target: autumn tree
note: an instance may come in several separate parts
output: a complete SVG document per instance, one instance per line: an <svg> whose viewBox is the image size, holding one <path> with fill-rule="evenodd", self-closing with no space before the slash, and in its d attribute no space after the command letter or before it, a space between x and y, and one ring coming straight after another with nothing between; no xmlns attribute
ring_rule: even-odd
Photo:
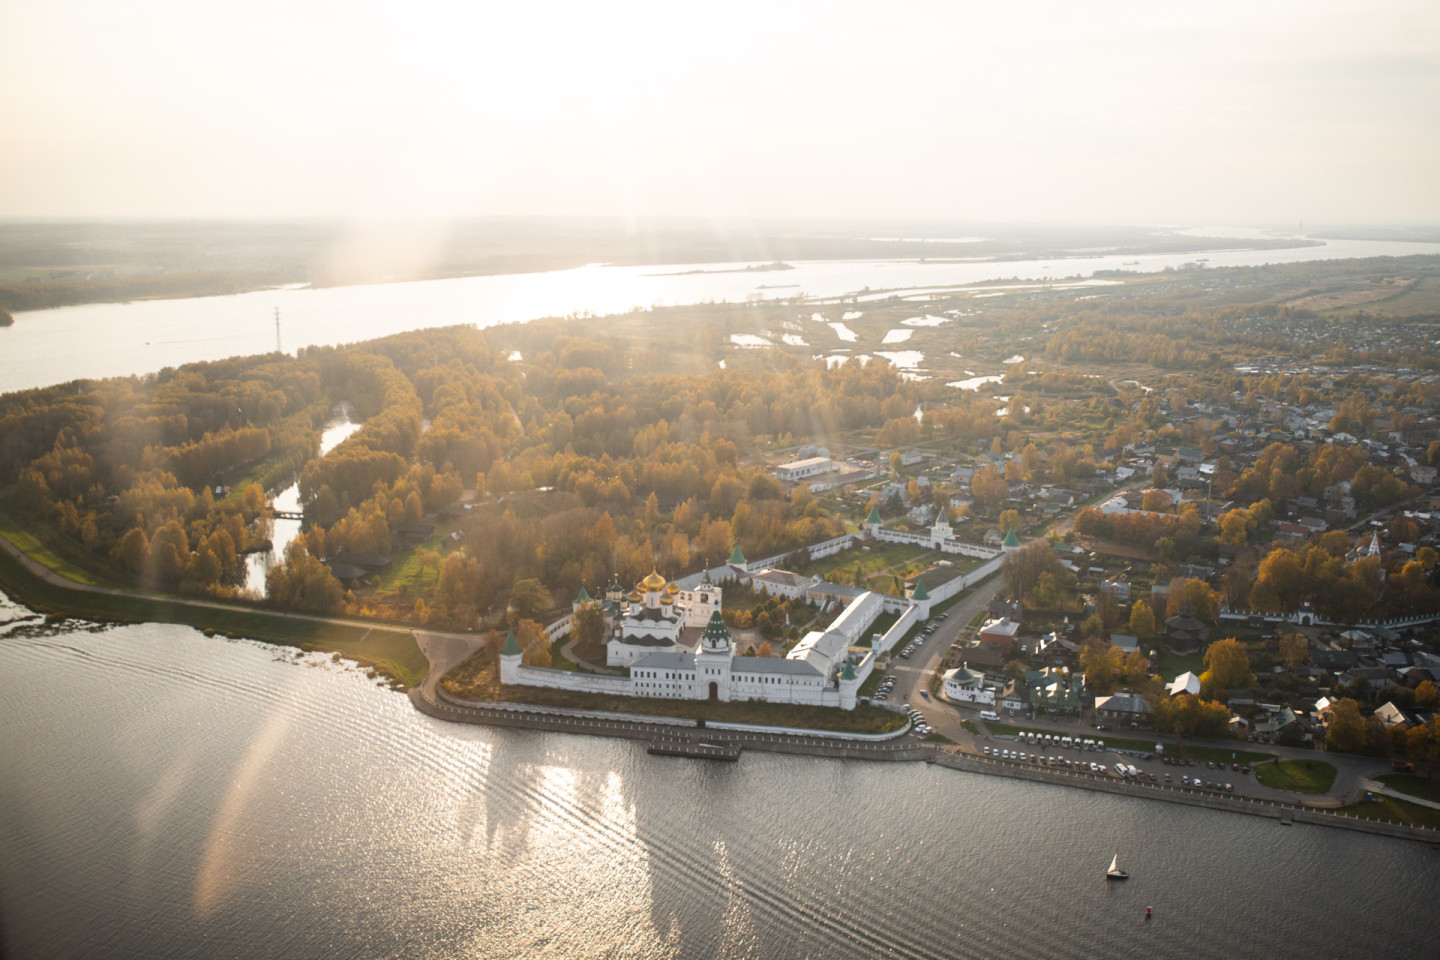
<svg viewBox="0 0 1440 960"><path fill-rule="evenodd" d="M1113 691L1124 670L1124 654L1121 649L1107 642L1101 641L1086 644L1081 653L1081 661L1086 683L1093 694L1104 696Z"/></svg>
<svg viewBox="0 0 1440 960"><path fill-rule="evenodd" d="M1143 599L1139 599L1133 605L1129 619L1129 629L1131 634L1142 640L1147 640L1155 634L1156 625L1153 611L1147 602Z"/></svg>
<svg viewBox="0 0 1440 960"><path fill-rule="evenodd" d="M1292 669L1309 662L1310 656L1309 641L1304 635L1297 633L1281 633L1278 639L1279 651L1286 664Z"/></svg>
<svg viewBox="0 0 1440 960"><path fill-rule="evenodd" d="M1332 703L1328 713L1326 728L1327 748L1342 752L1363 752L1369 747L1369 731L1367 723L1360 713L1358 702L1349 698L1340 698Z"/></svg>
<svg viewBox="0 0 1440 960"><path fill-rule="evenodd" d="M998 526L1002 531L1007 532L1018 527L1020 523L1020 516L1017 510L1010 509L1001 512L998 522Z"/></svg>
<svg viewBox="0 0 1440 960"><path fill-rule="evenodd" d="M971 492L976 501L988 509L993 509L1009 497L1009 485L994 465L987 465L976 471L971 481Z"/></svg>
<svg viewBox="0 0 1440 960"><path fill-rule="evenodd" d="M482 570L477 560L457 551L449 554L439 567L434 600L444 611L446 619L455 626L464 627L471 626L484 606L485 583Z"/></svg>
<svg viewBox="0 0 1440 960"><path fill-rule="evenodd" d="M516 581L512 588L509 603L509 617L512 624L516 624L523 619L538 620L546 614L552 606L552 599L550 593L538 579L528 578Z"/></svg>
<svg viewBox="0 0 1440 960"><path fill-rule="evenodd" d="M132 577L138 579L142 577L149 563L149 542L143 529L139 527L132 527L126 531L113 553L113 560Z"/></svg>
<svg viewBox="0 0 1440 960"><path fill-rule="evenodd" d="M1204 700L1187 692L1171 697L1159 699L1153 706L1152 724L1156 730L1179 735L1196 735L1208 738L1220 738L1228 733L1230 712L1222 703Z"/></svg>
<svg viewBox="0 0 1440 960"><path fill-rule="evenodd" d="M516 640L522 651L522 663L539 667L550 667L552 660L549 641L543 628L539 622L529 619L521 619L514 626Z"/></svg>
<svg viewBox="0 0 1440 960"><path fill-rule="evenodd" d="M604 611L597 602L582 604L572 617L572 628L579 645L586 647L598 646L604 639L605 627Z"/></svg>
<svg viewBox="0 0 1440 960"><path fill-rule="evenodd" d="M419 573L423 575L426 569L433 568L438 579L440 568L440 554L435 550L419 546L414 553L414 558Z"/></svg>
<svg viewBox="0 0 1440 960"><path fill-rule="evenodd" d="M1248 526L1247 520L1244 510L1233 509L1220 515L1219 520L1220 538L1223 543L1242 546L1246 543Z"/></svg>
<svg viewBox="0 0 1440 960"><path fill-rule="evenodd" d="M1207 668L1200 678L1204 690L1224 690L1249 687L1254 679L1251 672L1248 651L1244 644L1235 638L1226 638L1210 644L1205 651L1203 662Z"/></svg>
<svg viewBox="0 0 1440 960"><path fill-rule="evenodd" d="M1434 682L1430 680L1423 680L1415 689L1415 708L1422 710L1433 710L1437 702L1437 688Z"/></svg>
<svg viewBox="0 0 1440 960"><path fill-rule="evenodd" d="M271 605L284 609L327 614L339 612L344 602L343 588L330 569L309 553L304 538L297 538L287 547L283 562L271 568L266 577L266 599Z"/></svg>
<svg viewBox="0 0 1440 960"><path fill-rule="evenodd" d="M1047 573L1058 577L1064 570L1049 543L1043 540L1035 540L1007 553L1001 566L1012 596L1023 603L1041 576Z"/></svg>
<svg viewBox="0 0 1440 960"><path fill-rule="evenodd" d="M1177 616L1188 608L1193 616L1204 621L1213 622L1218 615L1217 594L1204 581L1192 578L1175 578L1170 581L1167 593L1167 616Z"/></svg>
<svg viewBox="0 0 1440 960"><path fill-rule="evenodd" d="M1164 512L1170 509L1171 503L1170 495L1162 489L1151 488L1145 491L1142 497L1141 510L1156 512Z"/></svg>

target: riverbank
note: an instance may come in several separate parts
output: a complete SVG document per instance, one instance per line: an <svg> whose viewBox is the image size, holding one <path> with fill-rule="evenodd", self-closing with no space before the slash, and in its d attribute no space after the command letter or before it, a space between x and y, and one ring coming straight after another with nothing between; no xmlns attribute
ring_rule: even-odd
<svg viewBox="0 0 1440 960"><path fill-rule="evenodd" d="M1290 804L1169 784L1122 781L1109 776L1069 770L1044 770L1004 761L992 760L936 749L926 760L948 768L974 773L1006 777L1185 805L1275 819L1284 826L1299 823L1342 828L1383 836L1425 842L1440 849L1440 829L1366 818L1303 804Z"/></svg>
<svg viewBox="0 0 1440 960"><path fill-rule="evenodd" d="M537 710L522 704L463 704L427 698L423 686L410 690L411 703L422 713L448 722L627 739L655 744L682 740L727 746L735 755L709 757L695 751L690 757L730 761L747 750L837 759L888 762L920 761L959 771L1165 802L1272 819L1282 825L1305 824L1347 829L1374 835L1423 842L1440 849L1440 829L1369 818L1301 803L1288 803L1173 785L1122 781L1109 776L1069 770L1051 770L966 755L951 747L917 742L904 735L882 742L851 742L815 730L792 733L744 731L713 726L700 727L688 719L659 717L646 719L585 714L581 711Z"/></svg>
<svg viewBox="0 0 1440 960"><path fill-rule="evenodd" d="M234 638L246 638L308 651L337 654L385 677L396 690L409 690L423 679L430 665L409 629L391 625L243 607L227 603L152 595L69 581L35 561L4 537L0 537L0 586L11 598L54 621L68 618L120 624L155 622L187 625L206 632Z"/></svg>
<svg viewBox="0 0 1440 960"><path fill-rule="evenodd" d="M642 719L549 709L543 712L522 704L459 705L443 698L427 699L421 686L410 690L409 698L418 711L448 722L618 738L649 742L675 738L682 731L703 735L705 742L724 743L748 750L843 759L879 761L923 760L929 747L899 736L886 740L849 740L831 736L823 731L798 731L792 733L739 730L735 724L699 726L687 719L659 717Z"/></svg>

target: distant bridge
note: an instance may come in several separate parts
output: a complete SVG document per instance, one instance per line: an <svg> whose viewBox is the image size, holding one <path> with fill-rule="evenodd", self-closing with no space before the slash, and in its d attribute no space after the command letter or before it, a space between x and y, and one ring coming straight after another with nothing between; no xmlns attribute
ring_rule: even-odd
<svg viewBox="0 0 1440 960"><path fill-rule="evenodd" d="M304 521L304 517L303 512L293 511L285 511L277 510L273 512L274 519L283 519L299 521Z"/></svg>

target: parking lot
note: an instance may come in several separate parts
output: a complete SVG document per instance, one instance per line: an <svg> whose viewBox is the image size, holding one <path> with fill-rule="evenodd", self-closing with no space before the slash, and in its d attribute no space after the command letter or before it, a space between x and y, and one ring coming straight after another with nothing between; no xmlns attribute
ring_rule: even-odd
<svg viewBox="0 0 1440 960"><path fill-rule="evenodd" d="M1255 782L1249 767L1236 762L1229 764L1107 748L1098 730L1074 734L1034 734L989 738L979 746L982 755L1011 762L1054 769L1080 770L1112 776L1118 779L1186 786L1248 796L1268 796L1275 793Z"/></svg>

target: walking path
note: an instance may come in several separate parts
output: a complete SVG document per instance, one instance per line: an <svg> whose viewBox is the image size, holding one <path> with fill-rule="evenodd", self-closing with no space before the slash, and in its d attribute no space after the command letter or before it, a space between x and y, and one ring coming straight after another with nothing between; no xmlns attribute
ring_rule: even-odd
<svg viewBox="0 0 1440 960"><path fill-rule="evenodd" d="M1363 777L1360 781L1360 785L1363 790L1383 795L1433 809L1440 810L1440 803L1426 799L1394 789L1380 782Z"/></svg>
<svg viewBox="0 0 1440 960"><path fill-rule="evenodd" d="M567 659L595 673L603 675L618 675L618 671L580 657L576 654L574 649L579 639L572 634L570 638L561 646L561 653Z"/></svg>

